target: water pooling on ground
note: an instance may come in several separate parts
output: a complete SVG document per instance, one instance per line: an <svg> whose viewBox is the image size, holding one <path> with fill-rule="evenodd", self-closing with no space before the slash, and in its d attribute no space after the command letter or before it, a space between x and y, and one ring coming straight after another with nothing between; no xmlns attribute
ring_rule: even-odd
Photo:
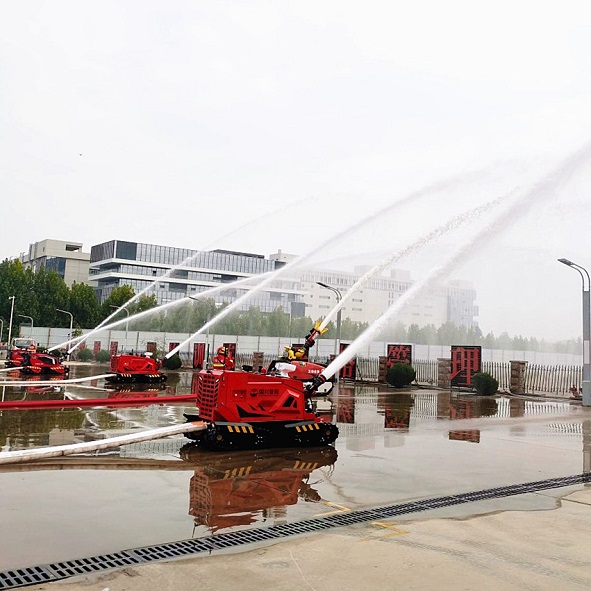
<svg viewBox="0 0 591 591"><path fill-rule="evenodd" d="M76 558L240 529L295 522L317 516L575 474L588 470L591 438L591 418L581 406L567 402L513 397L479 398L465 394L422 389L395 390L368 386L353 386L342 382L332 401L319 399L317 408L337 424L341 433L333 448L255 452L207 453L197 449L182 438L170 438L131 445L100 455L54 460L43 463L6 466L0 470L3 494L0 515L10 539L0 556L0 570ZM107 437L182 422L186 405L152 405L132 408L5 410L0 414L0 443L3 450L71 443ZM104 391L100 380L86 388L72 387L44 389L40 386L6 387L3 399L74 396L88 398L124 396L125 392ZM552 495L531 495L497 503L494 508L550 509L556 505ZM163 393L190 394L193 372L171 375ZM455 514L494 510L487 507L461 506ZM76 377L97 369L75 367Z"/></svg>

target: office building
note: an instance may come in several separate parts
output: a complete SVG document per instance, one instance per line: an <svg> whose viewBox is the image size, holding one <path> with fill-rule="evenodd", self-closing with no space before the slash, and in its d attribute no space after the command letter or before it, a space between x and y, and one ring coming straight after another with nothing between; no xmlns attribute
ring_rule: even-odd
<svg viewBox="0 0 591 591"><path fill-rule="evenodd" d="M36 273L42 266L48 271L55 271L70 288L74 282L80 284L89 282L89 271L90 253L83 251L83 244L78 242L46 239L30 244L28 253L21 253L20 260L26 268L32 268Z"/></svg>
<svg viewBox="0 0 591 591"><path fill-rule="evenodd" d="M149 294L155 294L159 305L227 284L227 288L213 296L217 301L231 303L247 292L246 287L231 285L237 280L277 270L294 260L295 256L278 251L267 258L263 255L222 250L198 251L182 248L115 240L91 247L90 266L90 279L95 283L99 301L104 302L115 288L128 284L138 293L153 284ZM256 306L263 312L271 312L278 308L295 316L308 316L315 320L324 317L368 269L359 267L352 272L325 270L305 270L298 274L285 275L243 302L242 311ZM476 294L470 283L463 281L452 281L437 286L411 301L396 314L394 320L408 326L415 323L421 327L430 324L437 326L449 321L470 327L477 324L478 309L475 304ZM389 276L374 277L348 298L342 310L342 317L358 322L373 323L413 285L410 272L397 269L391 271ZM332 288L322 287L319 282Z"/></svg>
<svg viewBox="0 0 591 591"><path fill-rule="evenodd" d="M286 263L266 258L262 255L222 250L198 251L182 248L115 240L91 247L90 277L97 285L96 292L100 302L104 302L115 288L128 284L138 293L153 285L148 294L155 294L159 304L164 304L217 287L221 284L228 284L228 288L214 295L217 301L231 303L248 291L244 288L232 285L235 281L277 270ZM254 305L264 312L271 312L281 306L287 313L291 308L291 302L301 301L301 294L282 285L281 289L270 287L254 294L241 308L247 310Z"/></svg>

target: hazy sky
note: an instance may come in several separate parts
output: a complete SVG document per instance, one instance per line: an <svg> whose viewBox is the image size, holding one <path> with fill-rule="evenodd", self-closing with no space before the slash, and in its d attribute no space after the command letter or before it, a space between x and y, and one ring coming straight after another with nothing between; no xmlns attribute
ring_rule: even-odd
<svg viewBox="0 0 591 591"><path fill-rule="evenodd" d="M358 265L392 253L455 215L503 194L525 195L516 215L479 236L477 219L468 230L451 234L443 244L396 264L420 280L456 244L468 244L466 259L449 277L472 281L477 291L482 331L559 339L581 335L581 278L555 260L566 256L591 270L591 158L582 158L566 183L539 182L591 138L591 19L586 1L363 1L104 1L21 1L3 2L0 11L0 190L3 212L0 234L0 259L19 255L32 242L49 238L82 242L85 248L114 238L199 249L228 248L267 255L279 250L303 255L372 213L392 205L390 215L380 215L333 245L320 248L319 264Z"/></svg>

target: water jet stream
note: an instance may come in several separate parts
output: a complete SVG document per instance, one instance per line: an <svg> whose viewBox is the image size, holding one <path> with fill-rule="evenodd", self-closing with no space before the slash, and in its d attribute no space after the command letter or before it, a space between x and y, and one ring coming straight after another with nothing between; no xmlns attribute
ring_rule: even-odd
<svg viewBox="0 0 591 591"><path fill-rule="evenodd" d="M380 215L390 212L392 208L402 206L413 201L464 182L469 182L478 177L481 171L472 171L428 185L411 193L354 224L328 239L308 253L299 257L278 270L245 278L195 294L192 298L186 297L136 314L111 323L107 325L105 323L133 300L129 300L89 333L71 339L47 349L50 351L61 348L67 345L76 344L67 351L69 355L83 342L96 333L111 329L180 304L196 297L204 297L236 286L251 281L255 282L262 281L255 290L242 296L227 307L177 347L166 355L167 359L199 334L205 331L210 326L224 317L265 286L288 270L300 265L311 256L318 252L328 244L333 244L348 237L351 232L364 226ZM204 251L200 251L185 261L190 261ZM165 277L159 276L152 284L153 285ZM149 286L137 295L138 298ZM247 226L257 220L244 225Z"/></svg>
<svg viewBox="0 0 591 591"><path fill-rule="evenodd" d="M32 382L27 380L13 380L4 382L0 382L0 386L40 386L44 385L59 386L65 384L78 384L87 381L102 379L108 377L113 374L102 374L98 375L84 377L59 380L40 380Z"/></svg>
<svg viewBox="0 0 591 591"><path fill-rule="evenodd" d="M349 290L343 294L340 300L329 312L319 326L318 330L322 331L343 307L346 302L351 299L353 295L373 278L378 275L397 261L421 249L430 242L440 237L470 221L472 221L497 206L505 200L509 198L511 194L497 198L483 205L477 207L453 217L445 223L401 250L392 255L369 270L355 282Z"/></svg>
<svg viewBox="0 0 591 591"><path fill-rule="evenodd" d="M415 191L375 212L370 214L361 220L347 227L324 241L305 254L298 257L281 268L276 270L267 278L260 283L250 292L244 294L238 298L195 332L165 355L166 360L171 357L198 335L202 333L229 314L262 289L287 272L302 265L305 261L315 254L322 251L327 245L334 245L345 239L350 237L351 233L365 226L378 217L387 213L391 213L393 209L451 186L455 186L460 182L473 179L477 173L472 172L432 184Z"/></svg>
<svg viewBox="0 0 591 591"><path fill-rule="evenodd" d="M202 292L199 292L190 297L185 297L138 313L103 326L97 327L87 334L76 337L47 349L49 351L61 348L69 344L78 343L87 339L93 334L111 329L127 323L179 305L183 303L187 303L193 299L206 297L235 286L247 284L251 282L259 281L261 277L265 277L273 272L268 272L256 276L252 276L237 280L229 284L225 284L210 288ZM69 349L68 353L71 353L76 347Z"/></svg>
<svg viewBox="0 0 591 591"><path fill-rule="evenodd" d="M321 374L324 378L330 378L350 361L361 347L369 343L375 334L384 327L391 318L396 313L412 299L429 287L442 276L450 271L457 263L462 262L473 256L476 251L487 243L491 236L495 236L506 229L528 210L527 206L534 202L539 203L574 175L580 167L591 158L591 142L587 142L583 147L567 158L553 171L520 196L515 196L502 212L483 226L470 240L457 248L437 266L431 269L422 280L418 281L395 302L370 326L325 368Z"/></svg>
<svg viewBox="0 0 591 591"><path fill-rule="evenodd" d="M83 453L87 453L104 449L114 448L133 443L141 442L176 435L180 435L188 432L206 430L206 423L199 421L181 424L152 429L138 433L122 435L97 441L71 444L41 448L20 450L5 452L0 452L0 464L16 463Z"/></svg>
<svg viewBox="0 0 591 591"><path fill-rule="evenodd" d="M67 353L70 354L87 339L98 332L106 323L120 312L136 301L143 295L153 288L156 284L170 276L173 272L186 265L188 265L192 262L200 255L212 247L214 243L201 250L183 260L182 262L172 267L162 275L159 276L148 285L119 307L102 321L91 331L82 338L77 341L75 346L71 348ZM275 213L284 212L284 207L279 207L273 213L266 212L254 219L246 222L237 228L227 233L215 241L217 242L230 237L242 230L256 223L259 224L263 219L268 221L269 217L274 215ZM75 341L68 341L48 350L60 347Z"/></svg>

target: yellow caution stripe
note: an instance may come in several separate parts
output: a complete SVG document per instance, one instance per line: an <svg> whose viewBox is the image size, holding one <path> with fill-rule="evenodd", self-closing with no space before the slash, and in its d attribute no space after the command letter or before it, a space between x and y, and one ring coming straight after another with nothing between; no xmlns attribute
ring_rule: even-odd
<svg viewBox="0 0 591 591"><path fill-rule="evenodd" d="M252 466L243 466L245 467L235 468L231 470L229 469L225 471L223 479L242 477L249 475L252 469Z"/></svg>
<svg viewBox="0 0 591 591"><path fill-rule="evenodd" d="M287 427L291 427L295 426L295 428L297 432L317 430L320 428L318 424L319 423L303 423L305 424L301 424L287 425Z"/></svg>
<svg viewBox="0 0 591 591"><path fill-rule="evenodd" d="M228 424L226 425L225 425L230 433L249 433L253 434L254 430L252 426L250 425L232 424Z"/></svg>

